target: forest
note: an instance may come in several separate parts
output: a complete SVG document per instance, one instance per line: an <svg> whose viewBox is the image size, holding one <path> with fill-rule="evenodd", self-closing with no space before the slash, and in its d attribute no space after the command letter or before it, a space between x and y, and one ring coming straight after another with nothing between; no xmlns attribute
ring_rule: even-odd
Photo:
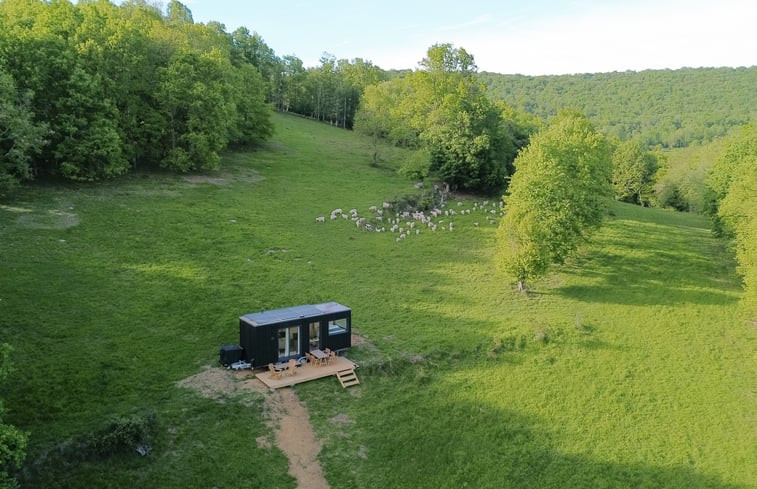
<svg viewBox="0 0 757 489"><path fill-rule="evenodd" d="M220 22L196 23L188 6L174 0L161 7L147 1L0 0L0 204L4 253L17 257L11 267L26 285L28 298L8 294L15 315L5 315L0 343L0 381L10 378L15 388L9 400L17 414L23 402L10 343L20 344L22 358L34 358L21 318L45 273L27 268L40 261L66 282L58 260L24 255L27 231L43 249L77 240L79 205L96 225L73 270L97 269L65 296L69 327L83 338L97 335L98 315L122 308L145 319L144 302L154 311L176 300L172 287L194 297L193 307L207 298L196 290L261 294L260 284L246 276L226 288L224 273L213 272L210 286L190 264L198 253L208 253L208 270L217 258L210 250L231 248L226 260L270 240L259 256L250 252L246 265L271 260L269 274L284 290L298 281L277 267L313 264L298 252L293 262L273 257L318 234L320 242L309 245L314 257L329 255L329 233L304 228L302 213L316 211L321 199L303 199L314 192L334 207L348 204L336 201L332 182L349 174L342 186L354 195L414 204L414 210L439 212L436 188L448 188L460 207L484 208L478 201L495 202L504 209L443 242L441 258L431 243L419 256L388 251L385 244L366 240L348 260L353 269L361 268L361 257L389 256L410 273L422 258L437 257L439 270L454 269L470 248L483 257L479 281L510 285L521 294L499 302L482 315L502 318L512 310L532 314L521 302L548 290L543 301L558 301L559 279L549 282L552 270L575 281L562 308L581 308L583 280L606 278L624 299L607 299L594 288L591 297L633 305L643 318L655 316L634 293L660 283L655 271L636 270L633 245L618 251L612 232L627 240L644 240L623 226L632 222L665 248L665 235L683 229L697 237L698 249L689 257L687 236L678 236L675 252L648 249L648 260L665 253L690 262L700 277L710 277L703 264L713 261L740 292L725 288L714 307L738 302L738 324L757 323L757 66L544 76L505 75L478 71L473 53L449 43L431 45L414 70L384 70L365 59L342 59L325 52L318 66L307 67L294 55L279 56L258 33L242 27L229 32ZM536 333L514 326L521 340L503 330L467 345L467 353L487 351L489 360L501 359L502 349L550 363L561 354L543 352L555 330L530 317ZM33 481L48 479L23 463L29 434L10 423L0 402L0 487L14 487L16 474ZM78 303L99 276L134 295L135 275L146 271L159 304L144 296L128 306L106 289L107 304L85 305L91 316L78 323ZM165 230L167 261L179 256L179 265L132 263L136 254L122 244L129 242L149 256L156 238L129 209L135 208L161 224L166 219L182 222L189 243ZM233 234L233 246L202 236L199 224L238 205L260 221L243 237ZM433 344L437 318L416 309L433 286L413 284L416 297L401 312L422 324L435 362L445 340ZM269 175L263 195L236 197L224 189L182 187L189 175L227 181L233 173L241 191ZM424 387L443 374L418 371L404 358L395 372L391 359L377 360L376 375L408 375ZM105 372L118 369L102 360L96 373L81 371L84 378L94 377L117 398L134 387ZM663 263L678 282L675 304L695 302L687 292L699 287L676 263ZM575 312L566 341L581 345L594 330ZM138 237L104 245L111 223L108 213ZM298 226L286 227L272 215L282 187L289 187L287 219ZM111 447L97 435L76 440L98 461ZM625 263L629 275L642 274L641 286L624 288L609 258ZM676 471L648 476L712 487L718 484ZM351 288L339 292L376 311L388 306ZM44 220L70 216L71 226L38 225L36 207L51 207ZM580 256L596 235L615 253ZM359 280L381 282L379 289L394 290L392 278L366 270ZM592 276L569 277L584 259L602 268ZM387 350L396 348L370 319L365 327ZM187 367L159 367L159 381L166 385ZM26 413L13 415L36 426L50 426L46 416ZM35 440L30 448L43 467L47 448ZM486 292L466 283L466 293L486 304ZM497 226L481 242L473 233L484 223ZM53 457L67 448L43 437ZM36 378L34 398L43 403L43 379ZM213 331L194 332L206 342L220 339ZM44 331L38 331L51 350L64 355ZM125 262L103 271L96 260ZM341 278L340 263L330 263L327 273ZM139 369L129 366L128 382L138 383ZM229 213L222 223L242 223L245 218ZM604 304L592 310L598 324L605 315ZM145 338L117 337L120 342L145 344ZM134 194L154 204L151 210L132 200ZM226 276L241 273L237 262L227 265ZM172 398L164 409L173 413L181 402ZM178 205L155 195L181 195ZM454 372L457 360L435 363ZM356 245L341 231L345 250ZM77 419L59 429L76 432ZM97 393L87 392L84 398L96 405ZM50 309L59 290L54 290L45 304ZM206 317L222 314L204 305ZM728 278L728 266L739 272L737 278ZM107 214L96 214L101 198ZM294 245L272 243L292 238ZM101 250L116 248L116 258Z"/></svg>

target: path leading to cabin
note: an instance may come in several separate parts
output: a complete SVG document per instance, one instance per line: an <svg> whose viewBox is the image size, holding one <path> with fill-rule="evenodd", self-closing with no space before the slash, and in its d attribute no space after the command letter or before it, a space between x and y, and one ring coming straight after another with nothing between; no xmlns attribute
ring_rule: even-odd
<svg viewBox="0 0 757 489"><path fill-rule="evenodd" d="M275 432L276 446L289 458L289 472L297 481L297 489L330 489L317 458L322 446L311 426L308 413L305 407L291 388L282 388L269 393L266 397L266 407L270 415L270 422Z"/></svg>
<svg viewBox="0 0 757 489"><path fill-rule="evenodd" d="M283 388L272 391L252 375L250 371L234 372L216 367L206 367L204 371L179 382L179 386L193 389L203 396L221 402L225 402L225 398L244 391L258 392L264 396L264 409L268 416L268 425L274 433L276 446L286 455L289 461L289 474L296 479L298 489L329 489L329 485L323 476L323 472L317 458L322 446L311 426L307 410L292 388ZM257 440L258 445L265 447L272 446L266 436Z"/></svg>

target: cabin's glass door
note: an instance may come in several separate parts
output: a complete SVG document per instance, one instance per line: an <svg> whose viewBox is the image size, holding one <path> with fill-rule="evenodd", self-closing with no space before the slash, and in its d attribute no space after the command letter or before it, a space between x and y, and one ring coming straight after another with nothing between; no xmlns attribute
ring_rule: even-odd
<svg viewBox="0 0 757 489"><path fill-rule="evenodd" d="M309 349L311 350L320 348L320 322L310 322L309 325Z"/></svg>
<svg viewBox="0 0 757 489"><path fill-rule="evenodd" d="M300 352L299 339L299 326L291 326L293 327L282 328L278 330L278 354L280 360L295 356L299 356Z"/></svg>

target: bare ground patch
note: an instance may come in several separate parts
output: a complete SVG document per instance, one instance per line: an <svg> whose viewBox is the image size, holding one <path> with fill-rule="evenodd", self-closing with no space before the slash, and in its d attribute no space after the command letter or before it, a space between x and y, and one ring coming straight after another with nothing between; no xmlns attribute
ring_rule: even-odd
<svg viewBox="0 0 757 489"><path fill-rule="evenodd" d="M183 177L184 181L192 185L201 184L206 184L222 186L229 185L237 182L252 183L265 179L264 177L254 170L247 168L238 168L232 170L223 172L213 175L187 175Z"/></svg>
<svg viewBox="0 0 757 489"><path fill-rule="evenodd" d="M46 209L4 206L0 206L0 210L6 211L16 214L16 223L24 228L33 229L60 230L78 226L80 222L78 215L74 211L74 207L70 202L59 200L58 204L54 208Z"/></svg>

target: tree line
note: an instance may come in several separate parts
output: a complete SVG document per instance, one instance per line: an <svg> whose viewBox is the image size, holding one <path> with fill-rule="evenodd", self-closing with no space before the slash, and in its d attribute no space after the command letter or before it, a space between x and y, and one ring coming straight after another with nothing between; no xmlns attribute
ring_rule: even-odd
<svg viewBox="0 0 757 489"><path fill-rule="evenodd" d="M242 30L229 35L219 23L195 24L188 8L176 1L169 2L165 12L141 0L131 0L117 6L105 0L73 4L67 1L7 0L0 2L0 184L0 193L20 182L42 176L59 176L70 180L91 181L120 175L137 168L164 168L176 171L216 169L220 163L219 153L229 146L256 146L271 134L270 110L266 102L265 85L249 46L255 43L255 37Z"/></svg>

